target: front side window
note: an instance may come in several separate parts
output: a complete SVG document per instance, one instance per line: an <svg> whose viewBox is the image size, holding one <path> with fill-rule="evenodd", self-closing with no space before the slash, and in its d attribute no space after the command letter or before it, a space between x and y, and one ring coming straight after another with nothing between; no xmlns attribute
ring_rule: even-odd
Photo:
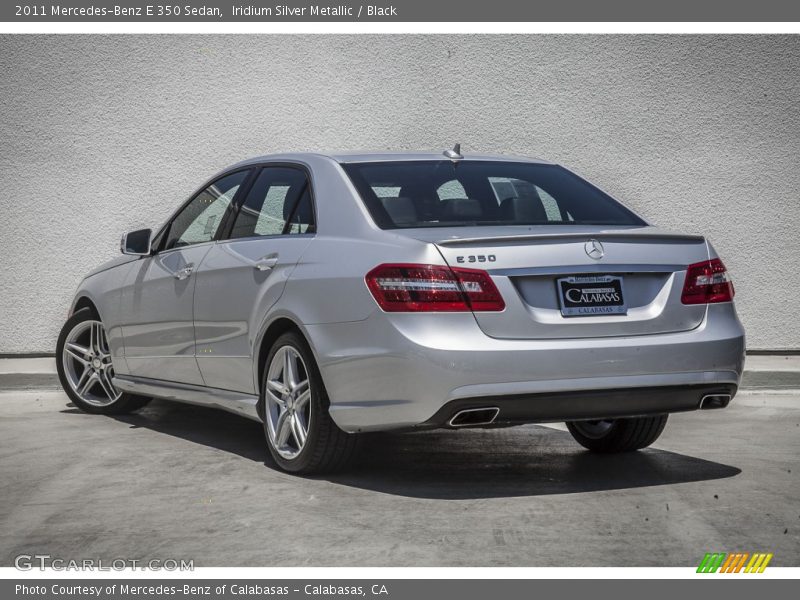
<svg viewBox="0 0 800 600"><path fill-rule="evenodd" d="M168 231L165 249L170 249L213 240L220 226L224 215L234 196L248 175L250 171L240 171L221 178L200 192L189 203L173 220Z"/></svg>
<svg viewBox="0 0 800 600"><path fill-rule="evenodd" d="M403 228L506 225L571 225L642 226L646 223L612 198L579 177L560 166L520 162L443 160L354 163L342 165L354 184L377 225L385 229Z"/></svg>
<svg viewBox="0 0 800 600"><path fill-rule="evenodd" d="M234 223L230 238L240 238L298 233L310 233L314 231L314 219L309 182L304 170L288 167L266 167L260 172L241 207Z"/></svg>

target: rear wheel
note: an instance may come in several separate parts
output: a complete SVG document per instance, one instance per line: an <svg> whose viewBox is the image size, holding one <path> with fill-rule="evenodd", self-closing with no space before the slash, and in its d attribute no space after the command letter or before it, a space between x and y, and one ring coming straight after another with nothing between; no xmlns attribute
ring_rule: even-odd
<svg viewBox="0 0 800 600"><path fill-rule="evenodd" d="M668 415L659 415L651 417L644 417L566 422L568 429L576 441L589 450L601 453L615 453L635 451L646 447L655 442L662 432L667 422Z"/></svg>
<svg viewBox="0 0 800 600"><path fill-rule="evenodd" d="M314 358L304 339L297 332L289 332L280 336L273 345L268 355L261 388L265 435L271 455L280 468L289 472L304 474L331 472L344 468L354 456L358 445L358 436L340 430L329 415L329 400Z"/></svg>
<svg viewBox="0 0 800 600"><path fill-rule="evenodd" d="M58 376L63 387L73 404L85 412L97 414L119 414L132 412L146 405L151 399L124 393L117 389L112 382L114 371L106 333L102 323L89 308L78 311L69 318L64 325L58 338L56 358Z"/></svg>

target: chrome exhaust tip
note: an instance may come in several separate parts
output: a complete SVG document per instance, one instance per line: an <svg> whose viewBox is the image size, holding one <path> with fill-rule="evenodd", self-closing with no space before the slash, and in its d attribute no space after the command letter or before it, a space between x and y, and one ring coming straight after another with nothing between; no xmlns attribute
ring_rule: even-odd
<svg viewBox="0 0 800 600"><path fill-rule="evenodd" d="M731 394L710 394L703 396L700 402L699 409L703 410L724 408L728 406L732 398Z"/></svg>
<svg viewBox="0 0 800 600"><path fill-rule="evenodd" d="M484 407L480 408L465 409L458 412L448 421L448 425L455 428L462 427L478 426L491 424L497 417L499 413L499 407Z"/></svg>

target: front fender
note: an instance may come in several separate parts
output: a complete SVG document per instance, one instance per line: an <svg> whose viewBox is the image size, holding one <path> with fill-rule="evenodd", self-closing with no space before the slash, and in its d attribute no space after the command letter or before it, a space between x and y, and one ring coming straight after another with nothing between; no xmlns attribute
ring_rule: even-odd
<svg viewBox="0 0 800 600"><path fill-rule="evenodd" d="M80 307L89 303L94 307L106 331L109 347L116 372L123 374L128 372L127 366L124 361L125 349L122 328L124 317L121 313L121 296L125 280L135 259L121 262L112 267L95 271L81 281L74 295L69 311L70 316Z"/></svg>

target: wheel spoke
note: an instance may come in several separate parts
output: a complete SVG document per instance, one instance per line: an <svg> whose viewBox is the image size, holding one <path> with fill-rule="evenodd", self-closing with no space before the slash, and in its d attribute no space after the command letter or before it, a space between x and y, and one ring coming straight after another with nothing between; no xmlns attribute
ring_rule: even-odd
<svg viewBox="0 0 800 600"><path fill-rule="evenodd" d="M294 386L293 391L298 395L305 393L309 387L309 382L307 379L298 383Z"/></svg>
<svg viewBox="0 0 800 600"><path fill-rule="evenodd" d="M296 385L297 375L297 369L296 360L291 349L287 347L285 350L284 359L283 383L287 388L291 389Z"/></svg>
<svg viewBox="0 0 800 600"><path fill-rule="evenodd" d="M93 353L96 349L95 334L95 322L91 322L89 328L89 348Z"/></svg>
<svg viewBox="0 0 800 600"><path fill-rule="evenodd" d="M308 389L298 396L295 402L295 410L299 411L303 409L307 404L310 399L311 393Z"/></svg>
<svg viewBox="0 0 800 600"><path fill-rule="evenodd" d="M291 419L291 424L292 432L298 445L298 449L302 449L306 441L307 431L304 420L300 413L294 413Z"/></svg>
<svg viewBox="0 0 800 600"><path fill-rule="evenodd" d="M98 376L98 380L109 400L113 400L117 398L117 393L107 374L103 373Z"/></svg>
<svg viewBox="0 0 800 600"><path fill-rule="evenodd" d="M276 394L282 395L286 393L286 389L283 383L279 381L275 380L269 380L268 378L267 383L268 391L272 391L278 393Z"/></svg>
<svg viewBox="0 0 800 600"><path fill-rule="evenodd" d="M288 411L282 411L276 422L275 428L276 432L275 434L276 438L276 446L280 448L285 445L292 430L290 416Z"/></svg>
<svg viewBox="0 0 800 600"><path fill-rule="evenodd" d="M94 344L93 351L98 355L102 353L102 329L99 323L94 324Z"/></svg>
<svg viewBox="0 0 800 600"><path fill-rule="evenodd" d="M100 335L99 354L102 356L107 356L110 354L108 344L107 336L105 330L101 327L99 327Z"/></svg>
<svg viewBox="0 0 800 600"><path fill-rule="evenodd" d="M270 400L276 404L282 409L285 409L286 404L283 398L268 388L267 393Z"/></svg>
<svg viewBox="0 0 800 600"><path fill-rule="evenodd" d="M79 362L84 365L88 365L89 361L85 358L89 351L86 347L81 346L73 342L69 342L65 344L64 350L73 358Z"/></svg>
<svg viewBox="0 0 800 600"><path fill-rule="evenodd" d="M79 392L85 384L87 379L89 378L92 373L92 369L86 367L82 372L74 386L74 389Z"/></svg>
<svg viewBox="0 0 800 600"><path fill-rule="evenodd" d="M96 373L91 372L88 378L84 379L83 374L81 377L81 381L84 381L82 385L76 386L76 390L79 396L84 397L98 379ZM86 370L89 371L89 369Z"/></svg>

